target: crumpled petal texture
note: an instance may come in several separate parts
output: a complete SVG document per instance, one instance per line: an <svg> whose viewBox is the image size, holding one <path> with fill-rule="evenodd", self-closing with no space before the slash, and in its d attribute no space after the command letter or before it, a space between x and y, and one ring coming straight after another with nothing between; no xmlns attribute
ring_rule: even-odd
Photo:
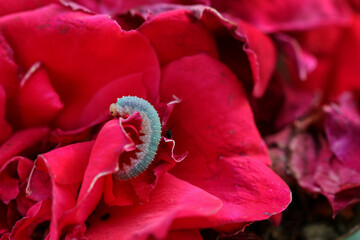
<svg viewBox="0 0 360 240"><path fill-rule="evenodd" d="M358 144L360 116L357 107L357 102L353 95L346 93L339 99L338 103L324 106L322 112L324 120L324 132L310 133L305 129L288 127L281 132L267 138L267 144L272 145L271 152L278 163L278 170L282 171L287 167L281 166L281 161L286 162L285 152L287 152L289 159L289 167L302 188L309 192L324 195L329 201L333 209L334 216L341 210L352 204L360 201L360 197L359 193L360 183L359 164L358 157L359 148Z"/></svg>

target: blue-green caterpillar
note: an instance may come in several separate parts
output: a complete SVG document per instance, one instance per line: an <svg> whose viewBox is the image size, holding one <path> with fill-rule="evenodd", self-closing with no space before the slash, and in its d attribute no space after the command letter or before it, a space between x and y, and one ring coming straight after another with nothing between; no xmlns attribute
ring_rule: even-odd
<svg viewBox="0 0 360 240"><path fill-rule="evenodd" d="M122 117L126 115L126 114L130 115L138 111L142 119L142 123L140 133L145 134L139 137L142 143L135 147L140 151L136 153L137 158L130 158L130 165L124 165L122 169L118 172L114 174L117 179L124 180L128 180L137 177L141 173L146 170L153 160L157 151L160 142L161 134L161 125L159 117L157 112L153 106L148 102L144 99L132 96L128 96L126 97L118 98L116 104L114 103L110 105L110 113L114 116L118 116Z"/></svg>

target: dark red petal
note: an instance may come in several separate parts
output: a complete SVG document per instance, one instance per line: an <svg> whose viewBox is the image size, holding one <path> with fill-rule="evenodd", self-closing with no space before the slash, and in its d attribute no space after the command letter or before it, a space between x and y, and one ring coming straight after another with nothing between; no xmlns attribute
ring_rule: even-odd
<svg viewBox="0 0 360 240"><path fill-rule="evenodd" d="M5 91L2 86L1 84L0 87L0 144L4 142L11 134L12 130L10 125L7 122L5 118L6 108L6 95Z"/></svg>
<svg viewBox="0 0 360 240"><path fill-rule="evenodd" d="M189 155L171 171L176 176L204 189L224 201L224 206L211 220L220 224L247 222L268 218L273 215L284 210L291 200L290 191L286 184L274 173L267 166L270 162L267 151L254 123L252 114L244 93L236 77L230 72L228 68L214 59L205 55L190 56L171 63L164 68L161 89L162 101L170 101L172 94L183 100L175 106L174 111L168 123L168 127L172 130L174 139L180 152L188 151Z"/></svg>
<svg viewBox="0 0 360 240"><path fill-rule="evenodd" d="M43 128L31 128L24 130L19 131L15 133L6 141L0 146L0 166L6 161L12 157L18 155L22 152L29 149L34 150L33 148L42 141L45 136L49 133L49 129L45 127L41 127Z"/></svg>
<svg viewBox="0 0 360 240"><path fill-rule="evenodd" d="M56 116L62 109L63 105L58 95L52 86L48 76L45 70L41 68L41 63L37 62L29 69L25 76L22 80L20 84L19 99L20 114L21 114L23 124L27 127L36 126L41 126L48 125Z"/></svg>
<svg viewBox="0 0 360 240"><path fill-rule="evenodd" d="M139 28L139 31L148 37L156 50L161 64L163 65L184 56L192 55L200 53L206 53L213 57L217 57L217 49L215 39L209 30L198 20L194 17L190 11L181 9L173 11L165 12L160 14L146 22Z"/></svg>
<svg viewBox="0 0 360 240"><path fill-rule="evenodd" d="M169 232L166 238L168 240L182 240L186 239L197 240L203 240L203 238L201 235L199 230L175 230Z"/></svg>
<svg viewBox="0 0 360 240"><path fill-rule="evenodd" d="M221 206L221 201L208 193L196 187L169 174L165 174L159 180L158 186L154 190L148 203L141 205L129 207L108 207L98 208L95 214L89 218L89 228L85 235L90 239L99 239L105 236L110 240L113 239L147 239L151 236L157 239L161 239L165 237L174 219L190 221L196 221L201 225L201 218L214 214Z"/></svg>
<svg viewBox="0 0 360 240"><path fill-rule="evenodd" d="M295 135L290 143L291 158L291 162L290 166L296 177L300 185L307 190L313 193L319 193L325 196L329 201L333 209L334 217L338 212L338 211L353 203L360 201L360 195L356 193L360 187L360 175L356 165L355 156L350 156L347 160L352 160L352 162L340 160L332 153L331 145L325 139L320 136L315 137L312 135L303 133ZM349 148L343 146L345 151L352 148L350 144ZM326 117L331 119L331 115Z"/></svg>
<svg viewBox="0 0 360 240"><path fill-rule="evenodd" d="M42 224L46 224L50 220L51 216L51 202L48 198L36 204L30 208L25 217L18 221L13 228L11 232L11 239L18 240L30 240L34 238L39 237L38 238L47 236L38 236L34 234L37 226ZM46 229L41 229L45 231L40 234L46 233Z"/></svg>
<svg viewBox="0 0 360 240"><path fill-rule="evenodd" d="M150 101L155 101L158 95L159 85L159 66L156 54L146 37L135 31L122 31L116 22L104 15L92 15L79 11L73 11L62 6L53 5L25 13L14 14L15 21L10 18L4 18L0 19L4 36L11 44L18 60L24 69L28 69L36 62L41 60L55 90L59 95L65 106L55 125L65 129L73 129L81 126L79 119L83 117L83 110L98 90L110 82L130 74L142 74L142 80L147 92L147 96ZM33 44L23 44L24 37Z"/></svg>

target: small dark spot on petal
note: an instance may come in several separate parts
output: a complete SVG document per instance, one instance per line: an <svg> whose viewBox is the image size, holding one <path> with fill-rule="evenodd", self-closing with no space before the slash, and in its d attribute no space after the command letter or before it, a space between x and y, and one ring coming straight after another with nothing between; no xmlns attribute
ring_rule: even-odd
<svg viewBox="0 0 360 240"><path fill-rule="evenodd" d="M61 26L59 29L60 33L62 34L66 34L69 28L69 26Z"/></svg>
<svg viewBox="0 0 360 240"><path fill-rule="evenodd" d="M169 129L168 128L165 134L165 137L169 139L171 139L173 134L171 130Z"/></svg>
<svg viewBox="0 0 360 240"><path fill-rule="evenodd" d="M110 214L108 213L106 213L104 214L99 218L103 221L104 221L110 218Z"/></svg>

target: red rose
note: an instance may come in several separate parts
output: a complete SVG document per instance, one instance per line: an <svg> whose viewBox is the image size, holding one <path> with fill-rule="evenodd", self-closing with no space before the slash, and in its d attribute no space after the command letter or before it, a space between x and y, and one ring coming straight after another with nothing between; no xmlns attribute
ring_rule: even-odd
<svg viewBox="0 0 360 240"><path fill-rule="evenodd" d="M119 17L118 23L105 15L93 14L74 4L55 4L28 11L14 13L0 18L0 162L0 196L3 202L1 220L2 236L17 239L45 238L132 239L162 238L200 239L199 228L215 228L220 231L235 232L254 221L266 219L284 210L291 200L289 188L269 167L270 161L266 148L258 132L241 81L256 94L263 92L275 63L259 69L255 68L264 58L262 43L275 54L272 41L253 27L243 24L242 29L232 32L237 26L223 18L210 8L192 8L167 11L157 6L148 18L140 11L139 16L146 18L138 24L137 18ZM110 116L108 108L116 98L129 95L147 99L158 111L162 125L162 137L155 159L148 169L135 178L127 181L117 180L114 176L134 152L135 144L139 140L142 118L137 112L120 121ZM238 55L232 57L229 46L234 46ZM6 216L12 216L11 221L6 221ZM229 70L238 67L235 73Z"/></svg>

